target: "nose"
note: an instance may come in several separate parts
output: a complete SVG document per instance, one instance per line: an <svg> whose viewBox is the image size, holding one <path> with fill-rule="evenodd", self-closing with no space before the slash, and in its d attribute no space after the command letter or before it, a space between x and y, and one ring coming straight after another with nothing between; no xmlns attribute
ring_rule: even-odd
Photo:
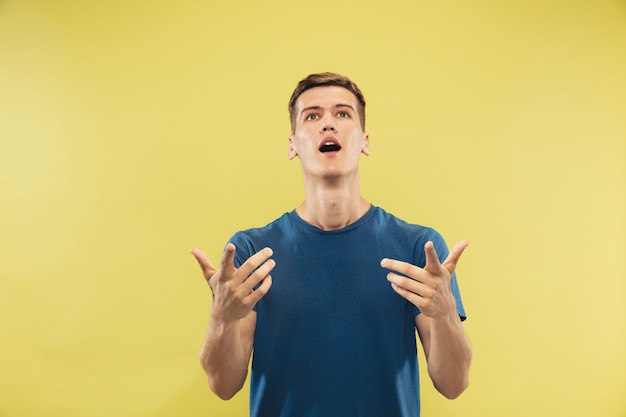
<svg viewBox="0 0 626 417"><path fill-rule="evenodd" d="M320 127L320 132L323 133L329 131L336 132L336 127L332 118L332 116L327 113L323 118Z"/></svg>

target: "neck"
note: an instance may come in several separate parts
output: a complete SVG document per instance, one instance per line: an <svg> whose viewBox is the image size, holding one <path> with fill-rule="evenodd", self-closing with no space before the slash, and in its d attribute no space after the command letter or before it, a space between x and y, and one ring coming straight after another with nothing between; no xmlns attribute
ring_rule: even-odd
<svg viewBox="0 0 626 417"><path fill-rule="evenodd" d="M334 230L343 228L355 222L369 210L370 204L360 194L360 189L358 181L352 181L345 183L327 183L321 186L315 186L305 183L305 201L296 210L299 216L307 222L323 230Z"/></svg>

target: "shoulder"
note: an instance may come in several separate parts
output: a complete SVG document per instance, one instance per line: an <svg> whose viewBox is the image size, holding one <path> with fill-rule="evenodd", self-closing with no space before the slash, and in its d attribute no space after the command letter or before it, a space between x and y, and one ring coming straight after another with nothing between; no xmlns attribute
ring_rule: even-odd
<svg viewBox="0 0 626 417"><path fill-rule="evenodd" d="M273 246L273 243L282 238L289 232L290 226L289 213L286 213L275 220L261 227L241 230L237 232L229 239L229 243L233 243L237 249L236 256L236 261L242 262L250 256L266 246Z"/></svg>
<svg viewBox="0 0 626 417"><path fill-rule="evenodd" d="M411 222L404 220L394 215L379 207L375 207L375 221L378 227L382 227L395 232L404 234L414 237L412 238L424 237L428 239L432 237L436 238L440 238L441 236L434 228Z"/></svg>
<svg viewBox="0 0 626 417"><path fill-rule="evenodd" d="M381 208L377 208L376 217L376 224L382 234L392 240L395 244L412 249L413 255L413 263L425 263L424 246L428 241L432 241L438 254L442 254L447 256L448 251L447 246L443 237L435 228L415 223L408 222L389 213Z"/></svg>
<svg viewBox="0 0 626 417"><path fill-rule="evenodd" d="M271 234L278 233L288 227L290 213L284 213L283 215L262 227L252 228L241 230L234 234L231 240L237 239L239 240L254 239Z"/></svg>

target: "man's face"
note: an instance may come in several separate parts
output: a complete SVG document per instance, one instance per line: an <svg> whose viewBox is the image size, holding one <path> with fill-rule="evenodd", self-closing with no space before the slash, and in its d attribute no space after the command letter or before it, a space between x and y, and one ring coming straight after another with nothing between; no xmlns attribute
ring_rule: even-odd
<svg viewBox="0 0 626 417"><path fill-rule="evenodd" d="M363 132L357 110L358 101L352 92L342 87L336 86L324 86L310 89L301 94L296 102L296 118L295 131L289 138L289 148L288 155L291 160L298 156L301 162L304 174L323 177L339 177L343 175L357 173L360 154L369 155L369 138L367 133Z"/></svg>

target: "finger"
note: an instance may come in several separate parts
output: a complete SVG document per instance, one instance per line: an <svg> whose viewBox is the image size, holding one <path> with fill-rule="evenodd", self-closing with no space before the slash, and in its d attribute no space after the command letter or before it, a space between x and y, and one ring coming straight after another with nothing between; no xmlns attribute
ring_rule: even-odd
<svg viewBox="0 0 626 417"><path fill-rule="evenodd" d="M426 258L426 264L424 269L431 271L436 271L441 264L433 243L432 241L428 241L424 247Z"/></svg>
<svg viewBox="0 0 626 417"><path fill-rule="evenodd" d="M381 259L381 267L394 271L414 279L419 279L419 274L420 268L408 262L401 261L387 258Z"/></svg>
<svg viewBox="0 0 626 417"><path fill-rule="evenodd" d="M212 264L205 253L201 250L197 248L193 248L189 251L194 257L198 263L204 275L211 275L215 273L216 269Z"/></svg>
<svg viewBox="0 0 626 417"><path fill-rule="evenodd" d="M269 259L265 262L258 268L242 283L241 287L242 295L244 296L252 292L259 282L263 281L275 267L276 263L273 259Z"/></svg>
<svg viewBox="0 0 626 417"><path fill-rule="evenodd" d="M421 306L424 300L421 296L402 287L392 282L391 286L394 291L414 305L421 309Z"/></svg>
<svg viewBox="0 0 626 417"><path fill-rule="evenodd" d="M455 245L443 265L450 273L454 273L459 259L462 254L469 244L469 241L463 240Z"/></svg>
<svg viewBox="0 0 626 417"><path fill-rule="evenodd" d="M251 308L264 296L266 295L270 288L272 284L272 279L271 275L266 275L262 281L261 285L255 290L250 293L243 301L248 304Z"/></svg>
<svg viewBox="0 0 626 417"><path fill-rule="evenodd" d="M220 277L217 277L221 280L223 279L225 280L231 275L223 272L234 269L234 259L236 251L235 245L231 243L228 243L222 255L221 262L221 266L222 272Z"/></svg>
<svg viewBox="0 0 626 417"><path fill-rule="evenodd" d="M387 274L387 279L392 285L400 288L415 294L421 297L427 297L432 295L433 289L421 282L416 280L392 273Z"/></svg>
<svg viewBox="0 0 626 417"><path fill-rule="evenodd" d="M273 252L271 248L266 247L253 255L244 262L239 269L242 275L240 278L241 282L245 281L248 277L251 274L268 259L272 256Z"/></svg>

